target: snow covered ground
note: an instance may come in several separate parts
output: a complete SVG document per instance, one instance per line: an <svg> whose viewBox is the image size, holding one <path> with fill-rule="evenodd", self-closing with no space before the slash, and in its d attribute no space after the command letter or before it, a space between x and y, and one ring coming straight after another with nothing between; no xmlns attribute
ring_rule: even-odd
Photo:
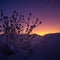
<svg viewBox="0 0 60 60"><path fill-rule="evenodd" d="M0 60L60 60L60 34L51 34L51 35L47 35L43 37L39 37L38 35L35 35L36 36L31 44L32 47L34 45L34 43L38 42L39 43L39 46L35 47L35 48L32 48L32 50L30 52L28 52L20 48L17 48L12 50L13 51L13 54L9 55L8 57L4 52L6 52L6 51L4 51L4 48L2 48L0 47ZM4 40L6 38L2 36L0 36L0 45L1 45L1 42L4 44L3 41L6 41ZM3 40L2 42L1 40ZM34 42L34 43L33 43ZM33 43L33 44L32 43ZM3 47L3 46L2 46ZM3 51L2 51L3 50Z"/></svg>

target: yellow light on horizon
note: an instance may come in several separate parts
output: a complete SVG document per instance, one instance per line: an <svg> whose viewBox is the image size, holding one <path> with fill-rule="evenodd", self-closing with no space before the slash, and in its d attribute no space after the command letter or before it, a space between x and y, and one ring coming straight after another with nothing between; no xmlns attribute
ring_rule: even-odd
<svg viewBox="0 0 60 60"><path fill-rule="evenodd" d="M60 32L42 32L38 33L35 33L41 36L43 36L47 34L49 34L60 33Z"/></svg>
<svg viewBox="0 0 60 60"><path fill-rule="evenodd" d="M41 32L36 34L39 34L37 35L43 36L47 34L49 34L49 32Z"/></svg>

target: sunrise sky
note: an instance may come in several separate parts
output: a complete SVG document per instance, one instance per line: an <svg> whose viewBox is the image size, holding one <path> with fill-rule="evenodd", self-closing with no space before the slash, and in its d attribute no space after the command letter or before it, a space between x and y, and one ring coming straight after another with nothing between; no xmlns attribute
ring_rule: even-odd
<svg viewBox="0 0 60 60"><path fill-rule="evenodd" d="M32 18L31 16L32 20L37 18L38 17L42 22L42 24L34 29L32 33L36 33L37 34L42 35L50 33L60 33L60 0L0 0L0 8L2 8L3 9L5 14L7 15L11 15L13 11L13 10L17 10L18 12L27 16L28 16L28 15L31 11L32 14Z"/></svg>

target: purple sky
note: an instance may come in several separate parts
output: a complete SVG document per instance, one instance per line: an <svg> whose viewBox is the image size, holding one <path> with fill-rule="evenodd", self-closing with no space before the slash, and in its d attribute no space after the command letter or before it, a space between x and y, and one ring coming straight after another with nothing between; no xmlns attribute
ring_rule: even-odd
<svg viewBox="0 0 60 60"><path fill-rule="evenodd" d="M15 10L16 10L20 13L28 16L29 13L32 12L32 19L34 19L38 17L43 23L39 26L33 30L33 33L36 33L42 35L49 33L53 33L60 32L60 0L0 0L0 8L2 8L3 9L5 14L7 15L11 15L14 9Z"/></svg>

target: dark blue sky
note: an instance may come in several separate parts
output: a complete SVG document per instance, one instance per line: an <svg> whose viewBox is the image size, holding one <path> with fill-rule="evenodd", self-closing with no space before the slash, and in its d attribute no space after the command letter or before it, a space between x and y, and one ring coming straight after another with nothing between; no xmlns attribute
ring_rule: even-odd
<svg viewBox="0 0 60 60"><path fill-rule="evenodd" d="M7 15L11 15L13 11L13 10L17 10L19 13L27 15L30 13L28 12L32 12L34 18L35 17L39 17L42 21L43 23L37 28L32 32L43 35L44 34L49 33L60 32L60 27L59 29L60 25L59 27L60 23L60 0L0 0L0 8L2 8L3 9L5 14ZM37 29L38 29L38 30L37 31Z"/></svg>
<svg viewBox="0 0 60 60"><path fill-rule="evenodd" d="M30 11L34 10L32 11L36 10L38 11L38 10L43 8L46 7L46 8L53 7L55 6L60 7L60 0L0 0L0 8L2 8L6 10L14 10L14 9L18 10L22 9L23 10L32 10Z"/></svg>

